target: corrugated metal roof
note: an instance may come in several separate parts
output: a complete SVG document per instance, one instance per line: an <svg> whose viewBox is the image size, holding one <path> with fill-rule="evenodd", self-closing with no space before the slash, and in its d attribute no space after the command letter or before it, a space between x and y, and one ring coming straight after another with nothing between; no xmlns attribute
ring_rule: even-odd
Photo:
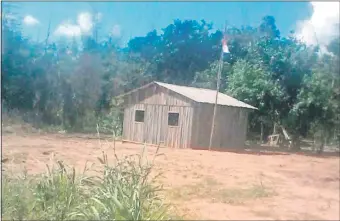
<svg viewBox="0 0 340 221"><path fill-rule="evenodd" d="M200 103L204 103L215 104L216 95L216 91L214 90L199 88L183 86L181 86L159 82L153 82L155 83L162 87L166 88L184 96L192 100ZM225 94L219 92L217 104L226 106L239 107L253 109L258 109L254 107L236 99Z"/></svg>

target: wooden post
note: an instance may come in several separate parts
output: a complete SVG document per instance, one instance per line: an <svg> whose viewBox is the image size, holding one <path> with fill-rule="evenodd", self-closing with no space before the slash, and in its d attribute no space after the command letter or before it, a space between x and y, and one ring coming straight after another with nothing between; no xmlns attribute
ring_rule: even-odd
<svg viewBox="0 0 340 221"><path fill-rule="evenodd" d="M215 100L214 108L213 112L213 116L211 130L209 144L209 150L211 150L212 142L214 131L215 125L216 111L218 98L220 83L221 74L223 66L223 53L224 55L223 48L223 44L222 46L220 58L217 75L216 95ZM224 32L223 39L226 32L226 27L227 23L226 21Z"/></svg>

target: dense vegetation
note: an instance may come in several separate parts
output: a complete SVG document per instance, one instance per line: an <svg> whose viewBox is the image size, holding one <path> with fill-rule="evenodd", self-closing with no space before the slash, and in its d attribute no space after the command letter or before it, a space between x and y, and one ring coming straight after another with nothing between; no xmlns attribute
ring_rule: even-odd
<svg viewBox="0 0 340 221"><path fill-rule="evenodd" d="M119 94L154 80L177 84L211 88L215 88L216 74L221 46L222 31L213 31L213 25L204 21L186 20L175 20L159 33L151 31L145 36L132 38L126 47L120 47L116 40L109 36L101 41L97 37L99 23L94 27L92 35L83 36L81 41L72 40L49 41L49 31L45 41L36 42L23 36L19 22L3 15L2 28L2 104L9 110L18 110L24 113L39 126L54 125L69 131L85 131L96 128L98 122L101 128L119 131L121 127L121 111L113 97ZM260 108L250 116L250 132L260 133L261 126L266 136L272 132L274 123L284 126L293 137L295 147L299 148L299 138L320 134L322 144L340 135L340 107L339 38L335 38L327 47L327 53L321 53L318 47L306 45L293 36L285 37L281 36L272 16L265 16L258 27L227 28L229 53L225 58L220 91ZM4 6L4 13L14 13Z"/></svg>

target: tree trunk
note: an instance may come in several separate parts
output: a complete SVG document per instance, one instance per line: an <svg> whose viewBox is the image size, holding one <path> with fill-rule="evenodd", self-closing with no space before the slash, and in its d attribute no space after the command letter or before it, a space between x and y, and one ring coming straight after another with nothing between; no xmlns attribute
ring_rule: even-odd
<svg viewBox="0 0 340 221"><path fill-rule="evenodd" d="M292 140L290 148L292 151L300 151L301 149L299 136L297 135L293 135L292 138Z"/></svg>
<svg viewBox="0 0 340 221"><path fill-rule="evenodd" d="M263 136L263 122L261 122L261 132L260 139L260 143L263 144L263 139L264 141Z"/></svg>

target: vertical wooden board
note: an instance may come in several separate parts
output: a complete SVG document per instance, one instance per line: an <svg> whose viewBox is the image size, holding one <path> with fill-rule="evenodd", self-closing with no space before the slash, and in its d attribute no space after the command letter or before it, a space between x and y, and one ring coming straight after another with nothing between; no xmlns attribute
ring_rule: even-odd
<svg viewBox="0 0 340 221"><path fill-rule="evenodd" d="M235 145L234 143L235 148L241 147L240 146L240 136L242 136L242 134L240 134L240 112L239 108L236 109L235 112L236 117L234 118L236 119L235 126Z"/></svg>
<svg viewBox="0 0 340 221"><path fill-rule="evenodd" d="M138 123L140 122L134 124L134 139L132 140L139 142L144 142L144 123Z"/></svg>
<svg viewBox="0 0 340 221"><path fill-rule="evenodd" d="M235 118L234 133L234 148L237 148L239 144L239 122L240 124L239 120L239 116L240 112L239 112L238 108L233 108L235 109L235 113L234 120Z"/></svg>
<svg viewBox="0 0 340 221"><path fill-rule="evenodd" d="M163 125L164 124L163 119L163 112L164 106L158 106L158 111L157 111L159 123L158 126L158 131L157 144L161 144L162 140L164 136Z"/></svg>
<svg viewBox="0 0 340 221"><path fill-rule="evenodd" d="M129 130L128 125L129 127L128 118L128 110L126 107L124 110L123 126L123 139L126 139L124 140L128 139L128 132Z"/></svg>
<svg viewBox="0 0 340 221"><path fill-rule="evenodd" d="M233 147L234 137L234 133L235 129L234 127L235 119L234 112L233 108L229 108L230 110L230 116L231 116L230 120L231 118L230 123L230 133L229 140L226 147L228 148Z"/></svg>
<svg viewBox="0 0 340 221"><path fill-rule="evenodd" d="M179 113L179 119L178 126L171 126L167 125L168 129L167 140L168 145L175 148L185 148L187 147L189 142L190 142L191 130L192 116L192 112L193 108L191 107L184 107L182 106L178 107L170 106L169 108L169 112L172 112Z"/></svg>
<svg viewBox="0 0 340 221"><path fill-rule="evenodd" d="M239 112L237 108L233 108L234 110L234 126L233 130L234 134L233 144L233 148L236 148L238 145L238 137L239 125L238 127L239 123Z"/></svg>
<svg viewBox="0 0 340 221"><path fill-rule="evenodd" d="M196 123L195 125L197 110L198 112L198 107L194 107L196 108L192 108L191 125L189 129L190 129L190 139L188 140L188 144L187 148L190 148L195 146L196 136L196 127L195 129Z"/></svg>
<svg viewBox="0 0 340 221"><path fill-rule="evenodd" d="M152 117L151 122L152 120L153 129L152 134L153 132L152 141L150 141L154 144L158 144L158 139L160 131L160 130L159 126L161 122L160 121L159 116L160 106L154 105L153 110Z"/></svg>
<svg viewBox="0 0 340 221"><path fill-rule="evenodd" d="M238 128L239 126L238 131L238 146L240 147L244 146L243 138L244 136L244 132L243 128L244 122L243 124L244 120L244 109L239 109L239 121Z"/></svg>
<svg viewBox="0 0 340 221"><path fill-rule="evenodd" d="M245 144L247 133L248 116L248 110L244 109L242 109L241 121L240 136L240 143L241 143L243 147Z"/></svg>
<svg viewBox="0 0 340 221"><path fill-rule="evenodd" d="M128 138L129 140L132 139L133 134L134 130L134 109L130 107L130 109L129 107L127 114L128 112Z"/></svg>
<svg viewBox="0 0 340 221"><path fill-rule="evenodd" d="M172 148L176 148L176 134L179 127L180 126L169 126L168 124L168 120L167 121L167 128L168 126L167 133L168 131L167 140L167 146L168 146ZM169 105L168 112L166 114L168 119L168 114L170 112L179 112L178 107L170 106ZM182 116L179 116L179 120L180 120Z"/></svg>
<svg viewBox="0 0 340 221"><path fill-rule="evenodd" d="M233 126L234 121L233 116L234 118L233 114L233 110L230 106L228 109L228 119L229 117L228 124L228 139L225 144L224 147L229 148L232 146L233 138L233 133L234 129Z"/></svg>
<svg viewBox="0 0 340 221"><path fill-rule="evenodd" d="M181 134L182 132L181 138L182 136L180 146L182 148L187 148L189 140L189 138L191 134L191 126L190 128L191 120L191 112L192 108L190 107L186 107L188 108L184 108L184 116L186 116L182 119L186 119L185 120L183 124Z"/></svg>
<svg viewBox="0 0 340 221"><path fill-rule="evenodd" d="M220 147L223 147L225 142L226 138L225 138L228 132L228 109L225 109L227 108L221 106L221 110L222 110L220 114L220 119L221 123L220 134L221 138L220 139Z"/></svg>
<svg viewBox="0 0 340 221"><path fill-rule="evenodd" d="M196 134L196 146L194 147L201 147L205 146L204 142L203 141L205 138L204 133L204 129L206 129L202 127L203 123L207 128L209 124L209 123L207 120L205 113L203 104L200 104L200 110L196 118L196 120L199 122L196 122L197 131Z"/></svg>
<svg viewBox="0 0 340 221"><path fill-rule="evenodd" d="M243 136L244 132L243 131L243 120L244 122L243 112L244 110L243 109L239 109L238 118L238 146L241 147L243 146Z"/></svg>
<svg viewBox="0 0 340 221"><path fill-rule="evenodd" d="M159 144L161 135L162 115L162 106L158 105L146 105L146 116L147 116L145 124L146 124L145 131L147 139L147 142L153 144Z"/></svg>
<svg viewBox="0 0 340 221"><path fill-rule="evenodd" d="M200 145L200 138L201 140L200 131L200 125L201 127L200 121L205 120L203 119L202 118L202 107L200 104L199 109L196 115L196 120L195 125L196 123L195 129L196 127L195 147L199 147ZM208 123L207 121L206 123Z"/></svg>
<svg viewBox="0 0 340 221"><path fill-rule="evenodd" d="M187 144L186 148L189 148L189 146L191 143L193 131L192 129L193 127L193 121L194 115L195 107L196 106L190 108L190 121L188 127L188 134L189 132Z"/></svg>
<svg viewBox="0 0 340 221"><path fill-rule="evenodd" d="M233 125L234 121L233 110L231 107L228 107L228 115L229 121L228 128L229 132L228 133L228 139L226 143L225 147L230 148L232 146L233 138L233 132L234 130Z"/></svg>
<svg viewBox="0 0 340 221"><path fill-rule="evenodd" d="M229 131L228 128L228 109L227 109L224 107L220 107L221 111L222 110L219 117L221 122L220 135L221 142L220 147L224 147L226 142L226 137Z"/></svg>
<svg viewBox="0 0 340 221"><path fill-rule="evenodd" d="M169 126L167 130L167 135L166 146L173 148L173 143L172 145L173 137L173 131Z"/></svg>
<svg viewBox="0 0 340 221"><path fill-rule="evenodd" d="M188 121L188 109L184 107L180 107L180 115L182 115L180 119L179 124L180 127L178 133L179 131L179 136L177 144L178 148L185 148L185 145L188 128L187 129Z"/></svg>
<svg viewBox="0 0 340 221"><path fill-rule="evenodd" d="M204 141L205 146L208 148L209 146L211 130L212 125L213 121L213 109L214 109L213 105L209 104L207 104L206 106L205 104L205 109L204 113L206 117L206 122L208 122L207 127L202 126L201 128L205 128L205 131L203 136L207 138ZM212 145L214 148L214 138L213 136Z"/></svg>
<svg viewBox="0 0 340 221"><path fill-rule="evenodd" d="M245 143L247 136L248 126L249 120L248 122L249 116L249 111L247 110L245 114L245 118L244 129L244 141Z"/></svg>
<svg viewBox="0 0 340 221"><path fill-rule="evenodd" d="M193 110L192 124L191 131L192 131L192 135L190 141L190 147L193 148L198 147L199 143L199 135L198 137L199 131L199 124L200 118L201 106L199 103Z"/></svg>
<svg viewBox="0 0 340 221"><path fill-rule="evenodd" d="M225 132L225 125L224 118L225 115L223 107L219 106L218 105L216 112L216 124L215 135L215 139L216 145L215 143L214 147L218 147L218 148L222 147L224 134Z"/></svg>
<svg viewBox="0 0 340 221"><path fill-rule="evenodd" d="M179 134L178 143L177 141L178 148L184 148L186 138L187 124L188 118L187 113L187 109L183 107L181 107L180 110L180 114L182 115L179 124L180 128L179 129Z"/></svg>
<svg viewBox="0 0 340 221"><path fill-rule="evenodd" d="M127 107L126 109L125 107L124 114L123 131L123 138L129 140L133 139L132 138L133 130L133 120L132 115L133 109L131 107Z"/></svg>
<svg viewBox="0 0 340 221"><path fill-rule="evenodd" d="M230 142L232 134L231 134L233 129L232 128L231 122L232 120L231 109L228 107L224 107L225 113L224 117L225 121L225 135L224 137L222 146L224 147L228 147L229 144L228 143Z"/></svg>
<svg viewBox="0 0 340 221"><path fill-rule="evenodd" d="M207 120L205 113L205 109L203 104L200 104L198 113L196 116L196 129L197 127L196 136L196 143L195 147L201 147L205 146L204 142L202 141L205 139L204 132L205 132L204 129L206 129L202 127L203 123L205 126L206 127L210 127L208 126L209 122Z"/></svg>
<svg viewBox="0 0 340 221"><path fill-rule="evenodd" d="M146 118L144 114L144 121L143 123L139 122L135 122L134 115L136 110L143 110L145 111L145 105L143 104L136 104L134 105L133 118L134 124L133 135L134 139L132 140L139 142L145 142L145 130L144 130ZM145 112L143 113L145 114Z"/></svg>
<svg viewBox="0 0 340 221"><path fill-rule="evenodd" d="M168 110L168 106L161 106L162 113L161 114L161 127L160 142L164 144L162 145L166 145L167 143L168 130L167 132L168 125L167 127L168 121L166 120L168 120L167 116Z"/></svg>
<svg viewBox="0 0 340 221"><path fill-rule="evenodd" d="M176 145L176 134L178 130L177 128L170 126L168 126L167 131L167 146L172 147L170 148L174 148L176 147L175 143Z"/></svg>
<svg viewBox="0 0 340 221"><path fill-rule="evenodd" d="M225 149L226 148L230 147L230 143L231 143L233 138L231 137L233 136L232 133L233 128L232 127L233 118L232 113L232 109L228 107L224 109L226 113L224 116L226 124L225 129L226 127L225 138L222 145Z"/></svg>
<svg viewBox="0 0 340 221"><path fill-rule="evenodd" d="M135 139L134 136L135 130L134 132L135 128L135 118L134 120L135 114L135 107L133 106L129 108L130 123L129 130L130 128L129 133L129 138L130 140L134 140Z"/></svg>
<svg viewBox="0 0 340 221"><path fill-rule="evenodd" d="M158 133L158 126L159 124L157 116L157 105L149 105L151 106L150 109L151 111L149 115L150 116L149 125L151 125L151 128L147 130L148 135L149 133L149 139L150 137L149 143L156 144Z"/></svg>
<svg viewBox="0 0 340 221"><path fill-rule="evenodd" d="M226 132L226 124L225 120L226 112L223 106L218 106L217 111L216 118L217 124L218 122L218 127L216 129L216 135L218 139L218 143L217 147L221 148L222 146L223 148L224 139Z"/></svg>
<svg viewBox="0 0 340 221"><path fill-rule="evenodd" d="M131 107L129 113L131 117L130 126L131 130L130 131L130 136L131 140L135 140L134 136L135 132L135 107L133 107L135 106Z"/></svg>
<svg viewBox="0 0 340 221"><path fill-rule="evenodd" d="M151 133L146 132L153 128L152 127L149 114L152 113L152 106L146 105L145 104L144 121L144 128L142 129L144 129L143 133L144 131L145 142L149 143L150 141L150 137Z"/></svg>

